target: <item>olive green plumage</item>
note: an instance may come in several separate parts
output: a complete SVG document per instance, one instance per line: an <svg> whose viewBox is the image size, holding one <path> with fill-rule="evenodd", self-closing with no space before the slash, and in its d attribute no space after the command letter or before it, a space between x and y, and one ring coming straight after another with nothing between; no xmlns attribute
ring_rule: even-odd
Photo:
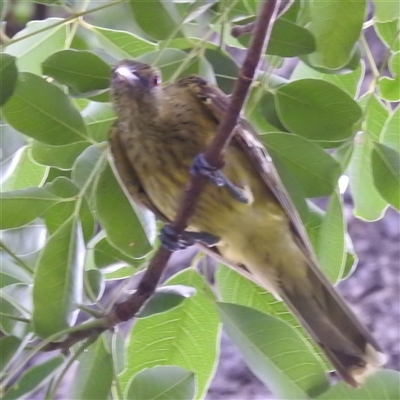
<svg viewBox="0 0 400 400"><path fill-rule="evenodd" d="M231 143L224 152L225 164L222 171L235 185L241 188L248 199L247 203L237 202L225 187L218 187L209 182L202 193L194 215L189 222L189 230L208 233L220 237L216 250L230 265L244 267L253 280L284 301L325 353L337 370L349 384L356 386L372 371L384 363L384 356L374 340L320 271L307 236L297 213L280 181L270 158L247 122L240 119ZM117 172L133 199L152 210L161 220L170 221L174 219L184 189L189 180L189 168L195 156L204 151L215 133L219 121L227 106L228 99L222 92L198 77L189 77L167 86L160 86L160 72L148 65L133 61L123 61L113 70L112 85L113 102L118 118L109 136Z"/></svg>

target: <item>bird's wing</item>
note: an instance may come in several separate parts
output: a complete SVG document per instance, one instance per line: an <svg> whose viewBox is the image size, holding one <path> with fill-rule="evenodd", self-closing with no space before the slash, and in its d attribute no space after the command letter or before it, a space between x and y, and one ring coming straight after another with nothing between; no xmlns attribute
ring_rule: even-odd
<svg viewBox="0 0 400 400"><path fill-rule="evenodd" d="M136 203L147 208L153 212L157 218L166 222L168 220L152 202L145 192L137 174L126 155L126 153L120 141L118 120L112 127L109 133L109 139L111 151L113 158L113 162L112 164L116 171L118 176L129 195L130 198Z"/></svg>
<svg viewBox="0 0 400 400"><path fill-rule="evenodd" d="M294 238L308 259L314 264L316 264L315 257L313 250L300 217L291 200L275 168L271 158L264 146L260 142L254 129L246 120L240 118L234 132L232 141L237 143L246 154L249 160L258 172L261 178L272 192L287 214L291 222L291 228L294 234ZM197 76L190 76L180 80L178 83L187 87L204 105L219 122L228 106L229 98L218 88L209 84L204 80Z"/></svg>

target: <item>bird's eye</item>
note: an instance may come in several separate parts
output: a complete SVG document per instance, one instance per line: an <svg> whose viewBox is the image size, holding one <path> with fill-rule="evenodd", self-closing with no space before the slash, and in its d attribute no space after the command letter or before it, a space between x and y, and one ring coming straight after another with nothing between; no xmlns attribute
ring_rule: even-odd
<svg viewBox="0 0 400 400"><path fill-rule="evenodd" d="M157 87L161 82L160 77L158 75L154 75L152 79L152 83L153 87Z"/></svg>

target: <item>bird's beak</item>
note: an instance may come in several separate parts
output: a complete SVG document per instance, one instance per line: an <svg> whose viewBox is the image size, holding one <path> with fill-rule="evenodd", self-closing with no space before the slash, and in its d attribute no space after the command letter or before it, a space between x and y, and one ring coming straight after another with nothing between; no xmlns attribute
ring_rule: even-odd
<svg viewBox="0 0 400 400"><path fill-rule="evenodd" d="M127 82L132 83L140 79L139 78L133 71L131 71L127 66L121 65L117 66L114 70L114 75L119 79Z"/></svg>

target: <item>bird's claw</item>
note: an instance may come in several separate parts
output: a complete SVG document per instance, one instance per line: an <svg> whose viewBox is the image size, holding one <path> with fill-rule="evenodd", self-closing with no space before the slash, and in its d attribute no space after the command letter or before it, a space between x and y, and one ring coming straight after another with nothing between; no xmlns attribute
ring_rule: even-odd
<svg viewBox="0 0 400 400"><path fill-rule="evenodd" d="M212 181L215 185L221 187L225 187L235 200L246 204L250 201L242 189L232 183L225 175L222 171L217 168L210 165L207 161L202 153L197 155L194 159L190 169L190 174L200 174L206 177Z"/></svg>
<svg viewBox="0 0 400 400"><path fill-rule="evenodd" d="M195 242L199 242L209 247L217 244L220 240L220 238L214 235L208 233L202 232L191 232L185 231L181 234L177 234L174 228L171 225L167 224L162 227L160 233L160 237L161 245L165 248L171 251L182 250L195 244Z"/></svg>

